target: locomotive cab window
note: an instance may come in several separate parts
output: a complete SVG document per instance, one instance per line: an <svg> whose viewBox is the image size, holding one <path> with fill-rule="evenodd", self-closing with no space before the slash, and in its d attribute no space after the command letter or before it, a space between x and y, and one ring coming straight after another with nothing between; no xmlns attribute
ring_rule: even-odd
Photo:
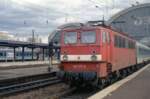
<svg viewBox="0 0 150 99"><path fill-rule="evenodd" d="M107 42L107 37L106 32L102 32L102 42L105 43Z"/></svg>
<svg viewBox="0 0 150 99"><path fill-rule="evenodd" d="M96 41L96 33L93 31L88 31L84 32L81 32L81 43L86 43L90 44L91 43L95 43Z"/></svg>
<svg viewBox="0 0 150 99"><path fill-rule="evenodd" d="M77 32L67 32L66 34L65 32L64 39L64 43L67 44L73 44L77 43Z"/></svg>
<svg viewBox="0 0 150 99"><path fill-rule="evenodd" d="M110 35L107 31L106 33L107 43L110 43Z"/></svg>

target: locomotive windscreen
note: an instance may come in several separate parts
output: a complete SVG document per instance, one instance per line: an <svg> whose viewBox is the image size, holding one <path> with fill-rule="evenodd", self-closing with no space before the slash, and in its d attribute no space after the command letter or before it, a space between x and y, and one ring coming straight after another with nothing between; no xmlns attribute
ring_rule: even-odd
<svg viewBox="0 0 150 99"><path fill-rule="evenodd" d="M96 33L93 31L84 31L86 32L81 32L81 43L95 43L96 41Z"/></svg>
<svg viewBox="0 0 150 99"><path fill-rule="evenodd" d="M77 32L66 32L64 36L64 43L67 44L72 44L77 43Z"/></svg>

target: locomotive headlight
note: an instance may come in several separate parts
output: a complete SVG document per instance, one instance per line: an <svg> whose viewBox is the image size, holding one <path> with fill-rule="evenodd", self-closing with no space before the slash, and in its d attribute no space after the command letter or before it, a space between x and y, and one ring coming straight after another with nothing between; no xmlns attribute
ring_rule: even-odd
<svg viewBox="0 0 150 99"><path fill-rule="evenodd" d="M67 61L68 60L68 56L66 55L64 55L63 58L64 61Z"/></svg>
<svg viewBox="0 0 150 99"><path fill-rule="evenodd" d="M92 55L91 58L92 61L96 61L97 60L97 56L96 55Z"/></svg>

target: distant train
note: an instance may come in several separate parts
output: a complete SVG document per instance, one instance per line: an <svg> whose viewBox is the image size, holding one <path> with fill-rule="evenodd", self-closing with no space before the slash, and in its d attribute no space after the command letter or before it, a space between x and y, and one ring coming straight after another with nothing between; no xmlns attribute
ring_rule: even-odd
<svg viewBox="0 0 150 99"><path fill-rule="evenodd" d="M9 61L13 61L14 59L14 54L13 50L9 49L0 49L0 62ZM24 60L28 61L32 60L32 52L30 51L25 51L24 54ZM15 61L21 61L22 60L22 56L23 54L21 50L20 50L16 51L15 59L16 57ZM37 54L35 51L33 54L33 60L37 60L38 58Z"/></svg>
<svg viewBox="0 0 150 99"><path fill-rule="evenodd" d="M132 38L125 34L112 29L112 28L107 26L103 24L100 24L99 21L91 21L86 24L82 24L80 23L76 25L74 24L70 24L65 27L60 29L59 32L60 38L58 39L61 46L60 47L60 64L59 68L60 68L59 76L64 80L68 82L73 85L81 85L86 83L87 84L93 84L99 87L99 86L106 85L106 84L111 82L112 79L115 79L122 76L127 75L133 71L134 71L141 67L143 63L148 63L150 59L150 48L137 42Z"/></svg>

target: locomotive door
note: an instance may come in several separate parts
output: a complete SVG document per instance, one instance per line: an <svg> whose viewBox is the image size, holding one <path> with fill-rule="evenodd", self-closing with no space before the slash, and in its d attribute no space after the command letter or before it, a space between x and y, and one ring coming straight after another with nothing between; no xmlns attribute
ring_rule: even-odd
<svg viewBox="0 0 150 99"><path fill-rule="evenodd" d="M107 44L107 59L109 63L111 60L111 41L110 32L106 32Z"/></svg>
<svg viewBox="0 0 150 99"><path fill-rule="evenodd" d="M111 51L110 46L110 36L109 32L102 31L102 40L103 52L105 61L110 62L110 49Z"/></svg>

